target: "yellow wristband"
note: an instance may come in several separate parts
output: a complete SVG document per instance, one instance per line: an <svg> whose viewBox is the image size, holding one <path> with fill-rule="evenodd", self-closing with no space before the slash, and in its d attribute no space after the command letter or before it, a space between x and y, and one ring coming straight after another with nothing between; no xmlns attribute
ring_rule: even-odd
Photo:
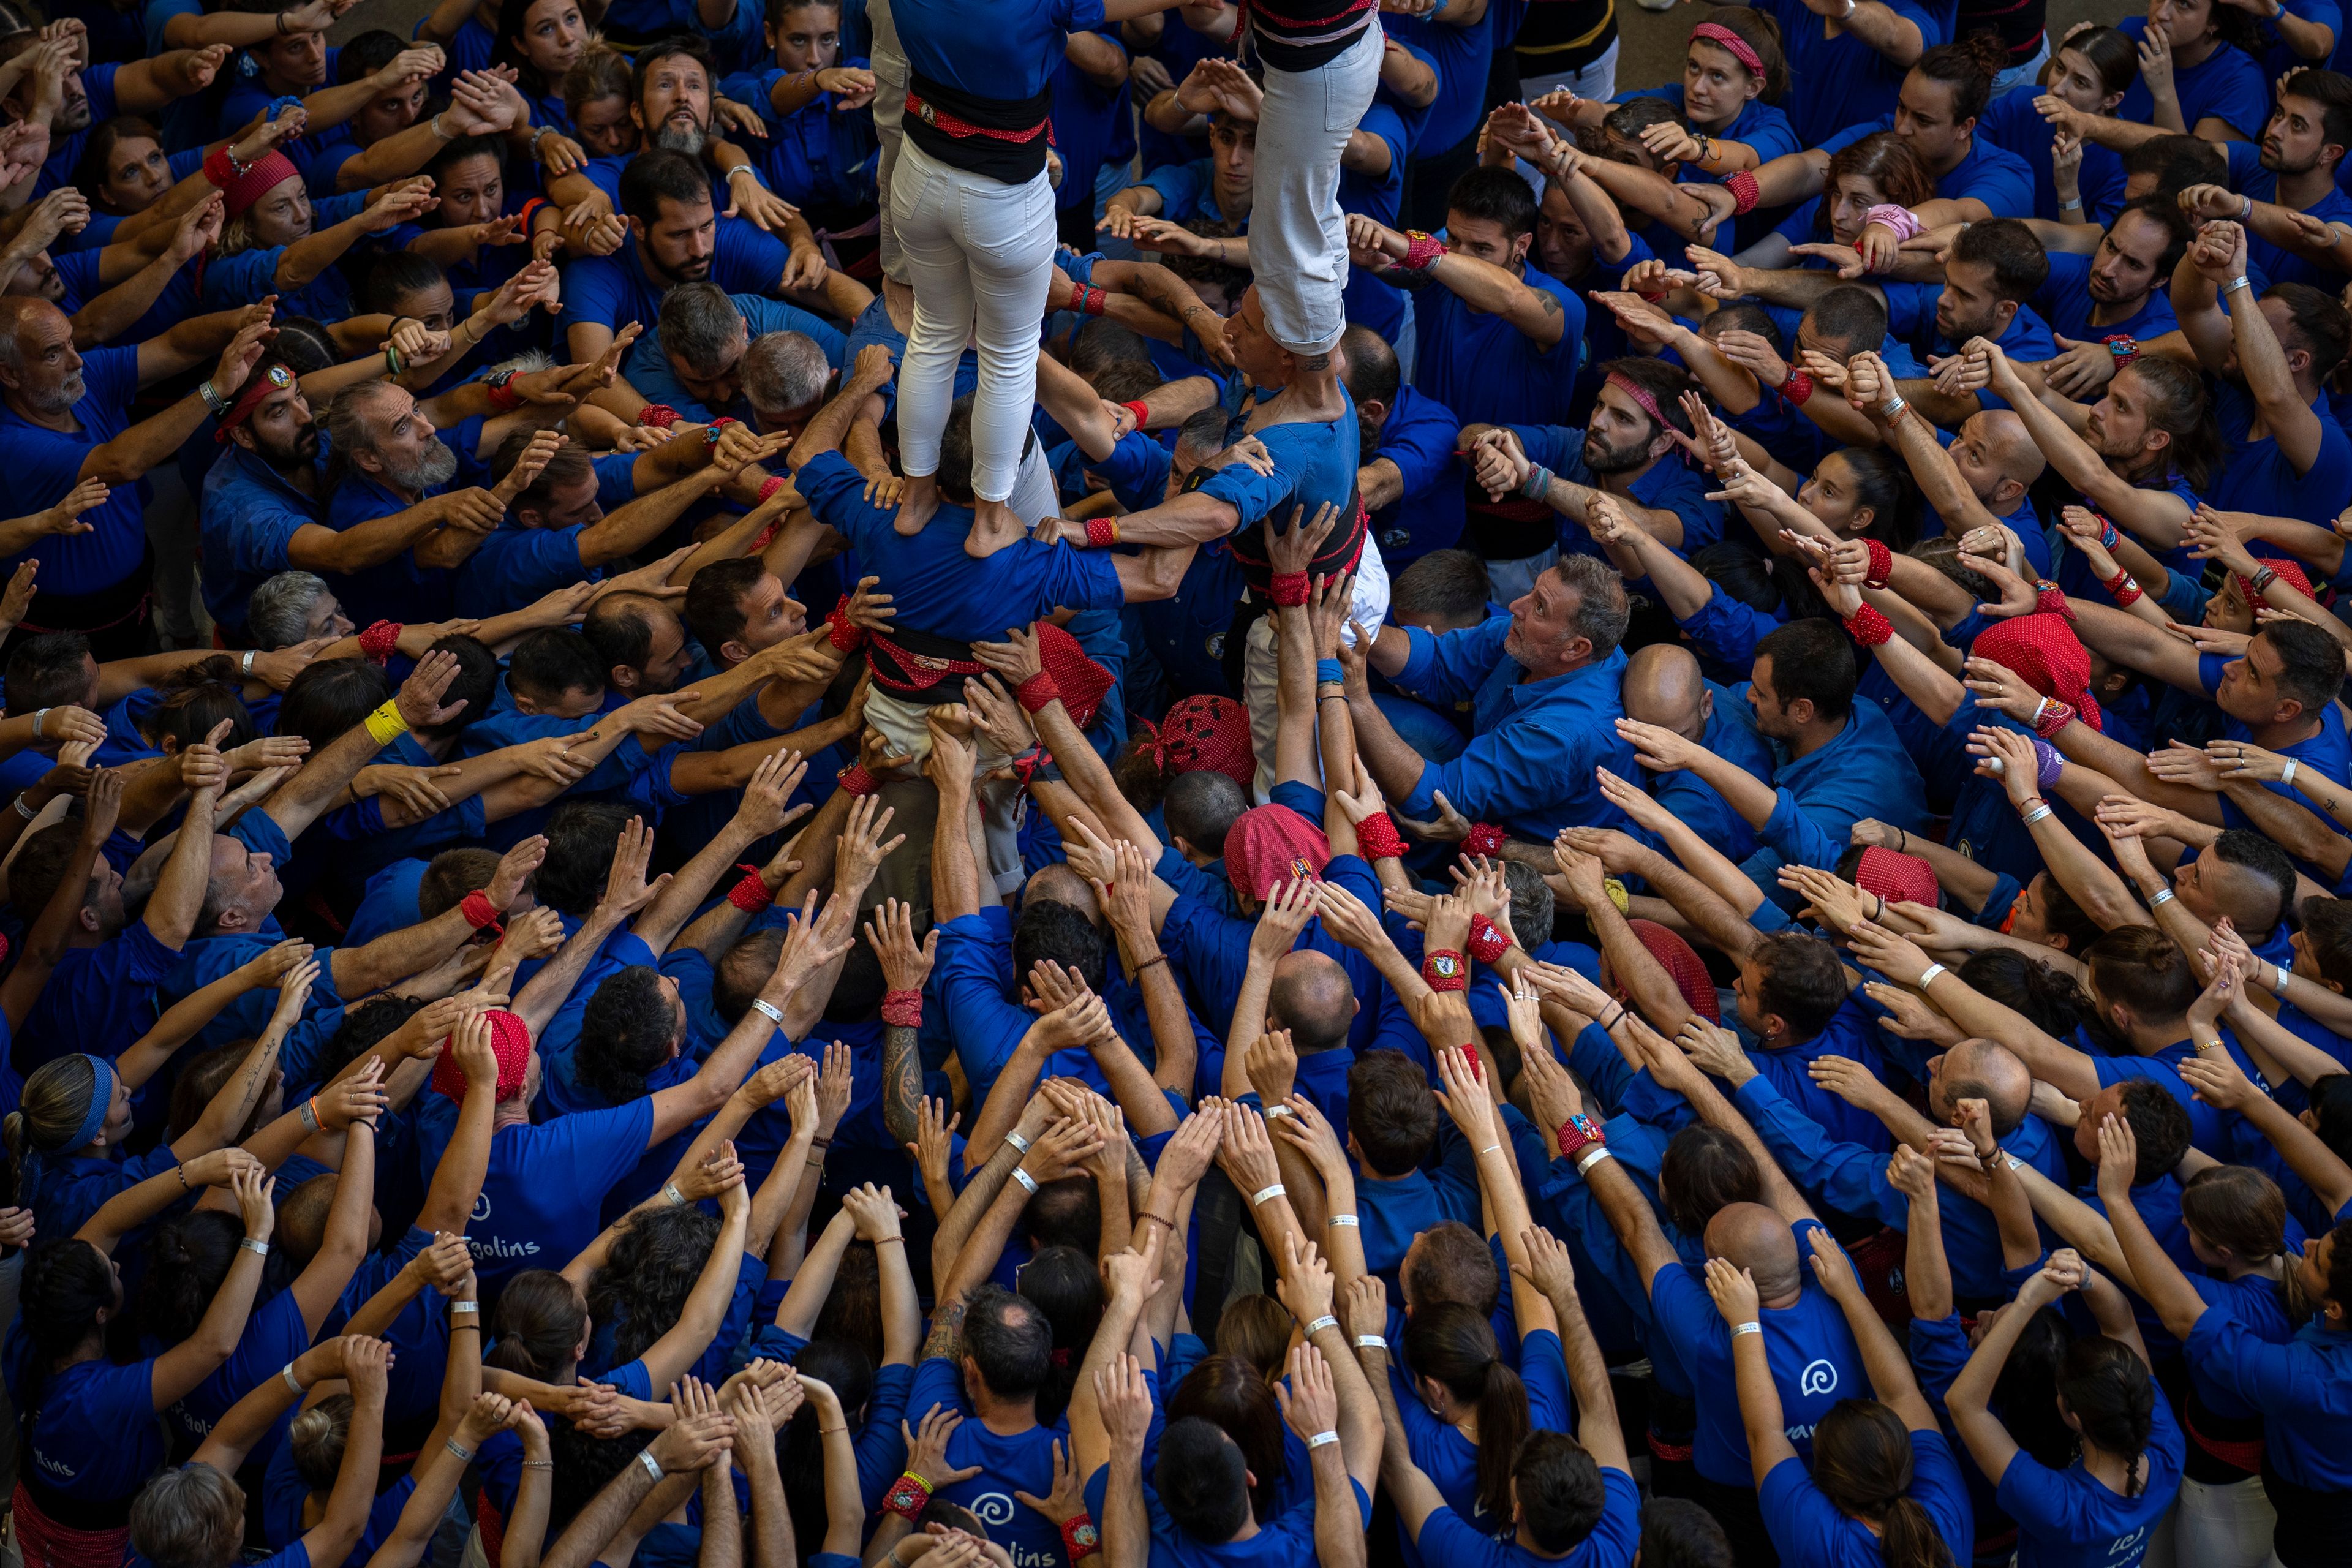
<svg viewBox="0 0 2352 1568"><path fill-rule="evenodd" d="M409 731L410 726L399 710L395 700L387 700L368 715L364 722L368 734L380 744L384 744Z"/></svg>

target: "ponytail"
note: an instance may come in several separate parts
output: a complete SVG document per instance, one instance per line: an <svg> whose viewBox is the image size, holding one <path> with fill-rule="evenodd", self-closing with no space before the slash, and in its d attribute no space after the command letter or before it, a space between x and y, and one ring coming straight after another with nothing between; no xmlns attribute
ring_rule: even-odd
<svg viewBox="0 0 2352 1568"><path fill-rule="evenodd" d="M1882 1519L1882 1552L1888 1568L1955 1568L1948 1546L1924 1507L1906 1493L1889 1503Z"/></svg>
<svg viewBox="0 0 2352 1568"><path fill-rule="evenodd" d="M1884 1558L1889 1568L1955 1568L1950 1550L1924 1508L1909 1495L1914 1482L1914 1453L1910 1431L1887 1405L1874 1400L1846 1399L1832 1408L1815 1428L1813 1480L1824 1496L1843 1513L1880 1526Z"/></svg>
<svg viewBox="0 0 2352 1568"><path fill-rule="evenodd" d="M1525 1387L1517 1373L1502 1362L1493 1327L1484 1313L1457 1302L1440 1302L1415 1312L1407 1322L1404 1355L1416 1373L1437 1381L1455 1399L1475 1406L1478 1422L1477 1507L1498 1520L1511 1517L1512 1470L1530 1425Z"/></svg>
<svg viewBox="0 0 2352 1568"><path fill-rule="evenodd" d="M1493 1519L1509 1519L1512 1507L1512 1477L1517 1456L1529 1428L1530 1417L1526 1390L1519 1374L1498 1357L1487 1363L1484 1385L1477 1401L1479 1439L1476 1469L1478 1507Z"/></svg>
<svg viewBox="0 0 2352 1568"><path fill-rule="evenodd" d="M2075 1341L2068 1349L2058 1381L2057 1394L2077 1422L2084 1443L2129 1463L2127 1496L2137 1498L2144 1491L2148 1476L2143 1456L2152 1429L2155 1388L2147 1366L2132 1350L2116 1340L2098 1337Z"/></svg>

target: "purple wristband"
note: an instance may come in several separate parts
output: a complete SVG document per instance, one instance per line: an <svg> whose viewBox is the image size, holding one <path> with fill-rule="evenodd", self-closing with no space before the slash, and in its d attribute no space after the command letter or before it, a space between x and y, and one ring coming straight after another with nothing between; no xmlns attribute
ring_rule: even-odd
<svg viewBox="0 0 2352 1568"><path fill-rule="evenodd" d="M2036 784L2038 788L2046 789L2055 786L2065 762L2063 755L2050 742L2036 737L2033 742L2037 763Z"/></svg>

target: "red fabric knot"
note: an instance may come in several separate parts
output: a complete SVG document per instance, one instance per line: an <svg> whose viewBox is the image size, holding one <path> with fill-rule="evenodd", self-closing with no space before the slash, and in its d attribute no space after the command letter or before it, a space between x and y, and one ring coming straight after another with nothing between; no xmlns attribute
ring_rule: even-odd
<svg viewBox="0 0 2352 1568"><path fill-rule="evenodd" d="M1019 784L1025 790L1040 770L1052 763L1052 752L1040 746L1034 746L1010 761L1010 765Z"/></svg>
<svg viewBox="0 0 2352 1568"><path fill-rule="evenodd" d="M1722 184L1735 197L1734 215L1743 216L1754 210L1760 201L1760 187L1753 171L1742 170L1733 173L1725 178Z"/></svg>
<svg viewBox="0 0 2352 1568"><path fill-rule="evenodd" d="M640 410L635 422L637 426L667 429L678 422L680 416L676 409L661 405L649 405Z"/></svg>
<svg viewBox="0 0 2352 1568"><path fill-rule="evenodd" d="M1470 957L1481 963L1493 966L1514 944L1496 925L1491 918L1482 913L1473 914L1466 946Z"/></svg>
<svg viewBox="0 0 2352 1568"><path fill-rule="evenodd" d="M2257 567L2267 566L2276 574L2277 578L2308 597L2313 596L2313 588L2305 568L2294 561L2273 557L2258 557ZM2263 596L2254 589L2251 579L2239 575L2237 579L2242 595L2250 607L2259 606L2263 602Z"/></svg>
<svg viewBox="0 0 2352 1568"><path fill-rule="evenodd" d="M1025 712L1034 713L1062 699L1058 685L1053 676L1042 670L1020 682L1014 689L1014 697Z"/></svg>
<svg viewBox="0 0 2352 1568"><path fill-rule="evenodd" d="M881 1005L881 1017L887 1025L907 1027L919 1027L922 1021L924 994L919 989L892 989L887 993Z"/></svg>
<svg viewBox="0 0 2352 1568"><path fill-rule="evenodd" d="M1108 292L1100 288L1074 283L1072 308L1080 313L1089 316L1097 317L1104 315L1107 309Z"/></svg>
<svg viewBox="0 0 2352 1568"><path fill-rule="evenodd" d="M1097 516L1086 520L1087 545L1090 548L1107 548L1117 544L1120 541L1116 519L1106 516Z"/></svg>
<svg viewBox="0 0 2352 1568"><path fill-rule="evenodd" d="M1048 622L1038 624L1036 634L1043 671L1052 678L1075 724L1082 731L1090 727L1114 681L1109 670L1087 655L1079 641L1064 628Z"/></svg>
<svg viewBox="0 0 2352 1568"><path fill-rule="evenodd" d="M852 795L860 797L874 795L879 788L879 780L861 763L852 763L841 770L837 776L837 783L840 788Z"/></svg>
<svg viewBox="0 0 2352 1568"><path fill-rule="evenodd" d="M1622 373L1612 373L1604 378L1604 384L1615 388L1623 394L1652 417L1661 431L1670 428L1670 422L1663 411L1654 395Z"/></svg>
<svg viewBox="0 0 2352 1568"><path fill-rule="evenodd" d="M1507 841L1507 835L1501 827L1487 823L1478 823L1474 825L1462 842L1461 854L1473 857L1491 857L1499 853Z"/></svg>
<svg viewBox="0 0 2352 1568"><path fill-rule="evenodd" d="M1141 431L1149 419L1150 412L1146 404L1141 399L1124 403L1120 405L1128 410L1135 418L1138 430Z"/></svg>
<svg viewBox="0 0 2352 1568"><path fill-rule="evenodd" d="M237 178L236 166L226 145L206 155L202 165L202 172L208 182L217 188L226 190Z"/></svg>
<svg viewBox="0 0 2352 1568"><path fill-rule="evenodd" d="M1236 889L1261 900L1278 884L1319 879L1332 856L1328 838L1320 829L1287 805L1266 805L1242 813L1227 834L1224 858L1228 875Z"/></svg>
<svg viewBox="0 0 2352 1568"><path fill-rule="evenodd" d="M1873 606L1864 603L1845 621L1845 627L1856 642L1866 647L1874 647L1888 642L1894 637L1894 629L1885 616Z"/></svg>
<svg viewBox="0 0 2352 1568"><path fill-rule="evenodd" d="M457 906L461 915L474 930L490 929L503 934L503 929L499 911L484 890L477 889L467 893Z"/></svg>
<svg viewBox="0 0 2352 1568"><path fill-rule="evenodd" d="M1994 623L1976 638L1969 651L2011 669L2039 695L2071 706L2084 721L2095 730L2103 730L2103 718L2089 688L2090 655L2064 618L2039 612Z"/></svg>
<svg viewBox="0 0 2352 1568"><path fill-rule="evenodd" d="M1815 392L1815 382L1810 374L1801 371L1790 370L1780 390L1780 395L1790 406L1802 406Z"/></svg>
<svg viewBox="0 0 2352 1568"><path fill-rule="evenodd" d="M2075 617L2063 592L2055 583L2042 579L2036 583L2036 613L2059 615L2071 624Z"/></svg>
<svg viewBox="0 0 2352 1568"><path fill-rule="evenodd" d="M772 904L774 895L767 887L759 868L747 863L739 863L738 868L746 873L728 894L728 900L733 907L751 914L761 912Z"/></svg>
<svg viewBox="0 0 2352 1568"><path fill-rule="evenodd" d="M1711 1022L1720 1022L1720 1000L1704 963L1688 942L1676 933L1652 921L1636 918L1627 923L1647 952L1665 969L1687 1005Z"/></svg>
<svg viewBox="0 0 2352 1568"><path fill-rule="evenodd" d="M1356 828L1360 853L1366 861L1402 858L1406 847L1401 833L1388 815L1383 812L1366 817Z"/></svg>
<svg viewBox="0 0 2352 1568"><path fill-rule="evenodd" d="M403 624L379 619L359 634L360 649L364 657L378 665L383 665L396 649L397 640L404 627Z"/></svg>
<svg viewBox="0 0 2352 1568"><path fill-rule="evenodd" d="M1889 901L1911 901L1933 907L1939 902L1940 883L1931 865L1923 858L1878 846L1864 847L1857 862L1854 879L1859 888Z"/></svg>
<svg viewBox="0 0 2352 1568"><path fill-rule="evenodd" d="M1300 607L1307 604L1311 592L1310 580L1307 573L1277 573L1272 575L1269 585L1270 597L1276 607Z"/></svg>
<svg viewBox="0 0 2352 1568"><path fill-rule="evenodd" d="M866 630L850 620L848 616L849 595L844 595L824 618L828 628L828 639L830 646L845 653L854 652L863 645L866 639Z"/></svg>
<svg viewBox="0 0 2352 1568"><path fill-rule="evenodd" d="M1150 746L1154 763L1163 770L1177 773L1202 770L1220 772L1247 788L1255 780L1255 763L1245 709L1230 698L1198 693L1172 704L1159 724L1139 721L1143 744Z"/></svg>
<svg viewBox="0 0 2352 1568"><path fill-rule="evenodd" d="M498 1065L495 1096L499 1103L518 1098L525 1087L532 1045L530 1029L521 1017L508 1010L492 1009L483 1015L490 1026L491 1047ZM465 1074L456 1058L453 1036L444 1039L441 1053L434 1066L431 1080L433 1087L449 1100L462 1100L467 1089Z"/></svg>
<svg viewBox="0 0 2352 1568"><path fill-rule="evenodd" d="M1467 966L1462 953L1456 951L1441 949L1428 952L1420 969L1423 979L1433 992L1462 992L1467 986Z"/></svg>
<svg viewBox="0 0 2352 1568"><path fill-rule="evenodd" d="M1881 541L1871 539L1864 541L1868 559L1864 585L1873 588L1885 588L1888 584L1894 556L1891 548Z"/></svg>

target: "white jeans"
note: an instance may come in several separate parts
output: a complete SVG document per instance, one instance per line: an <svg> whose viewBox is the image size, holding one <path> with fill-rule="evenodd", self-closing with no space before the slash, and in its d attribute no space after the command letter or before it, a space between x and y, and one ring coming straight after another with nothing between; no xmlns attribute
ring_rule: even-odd
<svg viewBox="0 0 2352 1568"><path fill-rule="evenodd" d="M1256 145L1251 228L1253 268L1271 337L1297 355L1328 354L1347 324L1341 294L1349 275L1344 221L1338 201L1339 159L1372 100L1383 55L1383 34L1376 19L1354 46L1317 69L1300 74L1266 68Z"/></svg>
<svg viewBox="0 0 2352 1568"><path fill-rule="evenodd" d="M2178 1504L2171 1512L2174 1560L2187 1568L2260 1568L2270 1559L2276 1516L2259 1477L2227 1485L2182 1480Z"/></svg>
<svg viewBox="0 0 2352 1568"><path fill-rule="evenodd" d="M891 184L903 142L903 118L910 68L899 45L887 0L868 0L867 14L874 33L870 65L877 79L877 92L870 106L879 145L877 172L879 258L885 275L898 283L911 286L911 277L898 240L890 203Z"/></svg>
<svg viewBox="0 0 2352 1568"><path fill-rule="evenodd" d="M1255 782L1256 800L1265 802L1275 781L1273 770L1279 718L1276 613L1270 613L1251 624L1246 637L1244 661L1244 695L1251 723L1252 743L1257 763ZM1386 618L1391 600L1390 579L1375 542L1368 533L1354 581L1350 604L1350 620L1376 633ZM1353 647L1353 631L1342 633Z"/></svg>
<svg viewBox="0 0 2352 1568"><path fill-rule="evenodd" d="M974 493L982 500L1003 502L1012 494L1034 399L1036 347L1057 237L1054 193L1043 174L1017 186L941 163L908 141L894 171L889 201L900 248L912 274L916 310L898 382L898 430L904 470L909 477L935 474L953 395L957 363L968 342L978 350L979 369L971 430Z"/></svg>
<svg viewBox="0 0 2352 1568"><path fill-rule="evenodd" d="M1521 79L1521 98L1528 102L1550 91L1565 88L1580 97L1605 103L1616 93L1616 74L1622 43L1622 37L1582 68Z"/></svg>

